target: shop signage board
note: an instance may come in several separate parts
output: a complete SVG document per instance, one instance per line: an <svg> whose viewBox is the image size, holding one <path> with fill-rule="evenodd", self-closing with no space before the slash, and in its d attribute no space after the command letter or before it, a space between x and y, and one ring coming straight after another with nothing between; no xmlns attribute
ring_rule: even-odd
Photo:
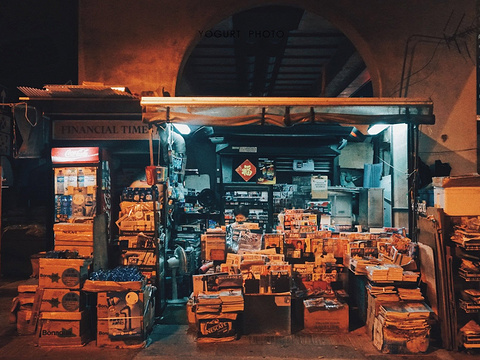
<svg viewBox="0 0 480 360"><path fill-rule="evenodd" d="M63 164L86 163L99 163L99 147L59 147L57 148L52 148L51 153L52 159L52 163L57 164Z"/></svg>
<svg viewBox="0 0 480 360"><path fill-rule="evenodd" d="M59 120L53 121L52 138L55 140L149 140L149 125L139 121L117 120Z"/></svg>

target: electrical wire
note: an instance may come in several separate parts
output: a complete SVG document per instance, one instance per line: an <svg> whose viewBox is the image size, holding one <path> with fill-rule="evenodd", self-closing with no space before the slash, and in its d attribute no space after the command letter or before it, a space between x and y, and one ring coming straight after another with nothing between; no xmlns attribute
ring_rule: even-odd
<svg viewBox="0 0 480 360"><path fill-rule="evenodd" d="M456 150L452 150L434 151L420 151L417 153L428 154L435 154L452 153L463 152L472 151L476 151L479 149L475 147L476 148L471 148Z"/></svg>
<svg viewBox="0 0 480 360"><path fill-rule="evenodd" d="M399 173L401 173L408 176L411 176L411 174L407 174L409 173L405 170L401 170L396 168L395 167L384 160L377 156L378 161L379 160L389 167L395 171Z"/></svg>

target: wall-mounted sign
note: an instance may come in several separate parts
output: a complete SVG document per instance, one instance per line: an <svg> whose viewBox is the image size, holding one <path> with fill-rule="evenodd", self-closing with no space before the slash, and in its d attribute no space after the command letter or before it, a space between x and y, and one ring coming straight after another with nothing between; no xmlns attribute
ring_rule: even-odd
<svg viewBox="0 0 480 360"><path fill-rule="evenodd" d="M99 147L60 147L58 148L52 148L51 153L52 163L57 164L87 163L99 163Z"/></svg>
<svg viewBox="0 0 480 360"><path fill-rule="evenodd" d="M149 140L149 126L140 120L57 120L53 122L53 129L52 138L55 140Z"/></svg>
<svg viewBox="0 0 480 360"><path fill-rule="evenodd" d="M311 179L311 198L314 199L324 199L328 198L328 177L326 176L312 176Z"/></svg>
<svg viewBox="0 0 480 360"><path fill-rule="evenodd" d="M242 164L238 166L235 170L242 178L246 182L250 180L256 173L256 168L247 158Z"/></svg>

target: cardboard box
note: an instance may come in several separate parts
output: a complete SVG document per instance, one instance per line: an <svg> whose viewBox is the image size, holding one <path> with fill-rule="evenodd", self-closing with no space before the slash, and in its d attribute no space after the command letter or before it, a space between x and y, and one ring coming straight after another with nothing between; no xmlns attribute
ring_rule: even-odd
<svg viewBox="0 0 480 360"><path fill-rule="evenodd" d="M77 252L79 256L88 257L92 256L93 254L93 244L91 245L82 245L82 243L75 243L65 244L64 242L56 241L55 244L55 251L75 251Z"/></svg>
<svg viewBox="0 0 480 360"><path fill-rule="evenodd" d="M67 234L79 234L88 233L92 234L93 232L93 223L57 223L53 225L54 231L54 232L60 234L60 233Z"/></svg>
<svg viewBox="0 0 480 360"><path fill-rule="evenodd" d="M89 320L87 311L80 312L43 312L40 317L37 332L38 346L83 346L89 339Z"/></svg>
<svg viewBox="0 0 480 360"><path fill-rule="evenodd" d="M155 305L152 286L147 285L143 291L115 291L99 292L97 295L97 346L125 348L130 347L142 347L147 334L153 326L154 321Z"/></svg>
<svg viewBox="0 0 480 360"><path fill-rule="evenodd" d="M122 264L126 266L134 265L139 266L156 266L156 261L155 250L153 249L146 250L127 250L123 252L121 256L122 260Z"/></svg>
<svg viewBox="0 0 480 360"><path fill-rule="evenodd" d="M345 333L349 331L349 309L346 303L343 307L336 309L329 309L331 310L322 309L310 312L304 307L304 331L314 333Z"/></svg>
<svg viewBox="0 0 480 360"><path fill-rule="evenodd" d="M39 288L52 288L75 289L80 289L87 278L90 264L92 263L92 259L65 259L43 258L39 258Z"/></svg>
<svg viewBox="0 0 480 360"><path fill-rule="evenodd" d="M82 310L84 303L83 293L82 295L80 291L78 291L67 289L44 289L43 296L41 301L40 312L73 312Z"/></svg>
<svg viewBox="0 0 480 360"><path fill-rule="evenodd" d="M480 187L434 187L434 207L443 208L445 213L451 216L474 216L480 214Z"/></svg>
<svg viewBox="0 0 480 360"><path fill-rule="evenodd" d="M132 281L120 282L110 281L90 280L86 280L83 287L83 291L94 292L119 291L139 291L144 289L146 283L145 280L141 281Z"/></svg>
<svg viewBox="0 0 480 360"><path fill-rule="evenodd" d="M282 336L291 334L291 296L289 292L282 294L244 294L243 330L244 334L268 334Z"/></svg>
<svg viewBox="0 0 480 360"><path fill-rule="evenodd" d="M16 323L17 333L20 335L31 335L35 333L35 331L29 326L32 313L32 311L30 310L21 310L16 313Z"/></svg>
<svg viewBox="0 0 480 360"><path fill-rule="evenodd" d="M222 313L218 314L205 314L197 315L197 320L198 338L206 338L221 339L226 340L227 338L230 340L234 340L237 333L237 327L236 323L237 315L236 313Z"/></svg>

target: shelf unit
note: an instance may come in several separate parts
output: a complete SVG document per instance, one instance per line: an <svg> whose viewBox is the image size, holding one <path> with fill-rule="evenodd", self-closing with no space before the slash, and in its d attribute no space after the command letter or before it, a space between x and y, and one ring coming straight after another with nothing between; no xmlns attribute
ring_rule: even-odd
<svg viewBox="0 0 480 360"><path fill-rule="evenodd" d="M262 229L266 232L271 232L273 227L273 189L271 185L241 184L223 184L222 193L222 197L224 220L225 226L236 221L233 214L234 208L238 205L246 205L249 209L249 215L248 222L258 223L261 229Z"/></svg>
<svg viewBox="0 0 480 360"><path fill-rule="evenodd" d="M476 218L478 216L467 216L463 217L457 216L449 216L445 215L446 220L445 223L447 225L445 233L447 248L447 253L451 254L452 259L451 264L451 272L453 288L453 297L455 305L455 319L453 332L455 336L457 351L463 348L468 349L480 349L480 342L473 341L462 335L461 329L472 319L480 325L480 304L475 301L465 293L465 290L480 291L480 273L462 267L462 262L467 261L480 262L480 247L476 241L468 242L460 242L452 240L452 237L455 233L455 228L460 224L468 219Z"/></svg>

